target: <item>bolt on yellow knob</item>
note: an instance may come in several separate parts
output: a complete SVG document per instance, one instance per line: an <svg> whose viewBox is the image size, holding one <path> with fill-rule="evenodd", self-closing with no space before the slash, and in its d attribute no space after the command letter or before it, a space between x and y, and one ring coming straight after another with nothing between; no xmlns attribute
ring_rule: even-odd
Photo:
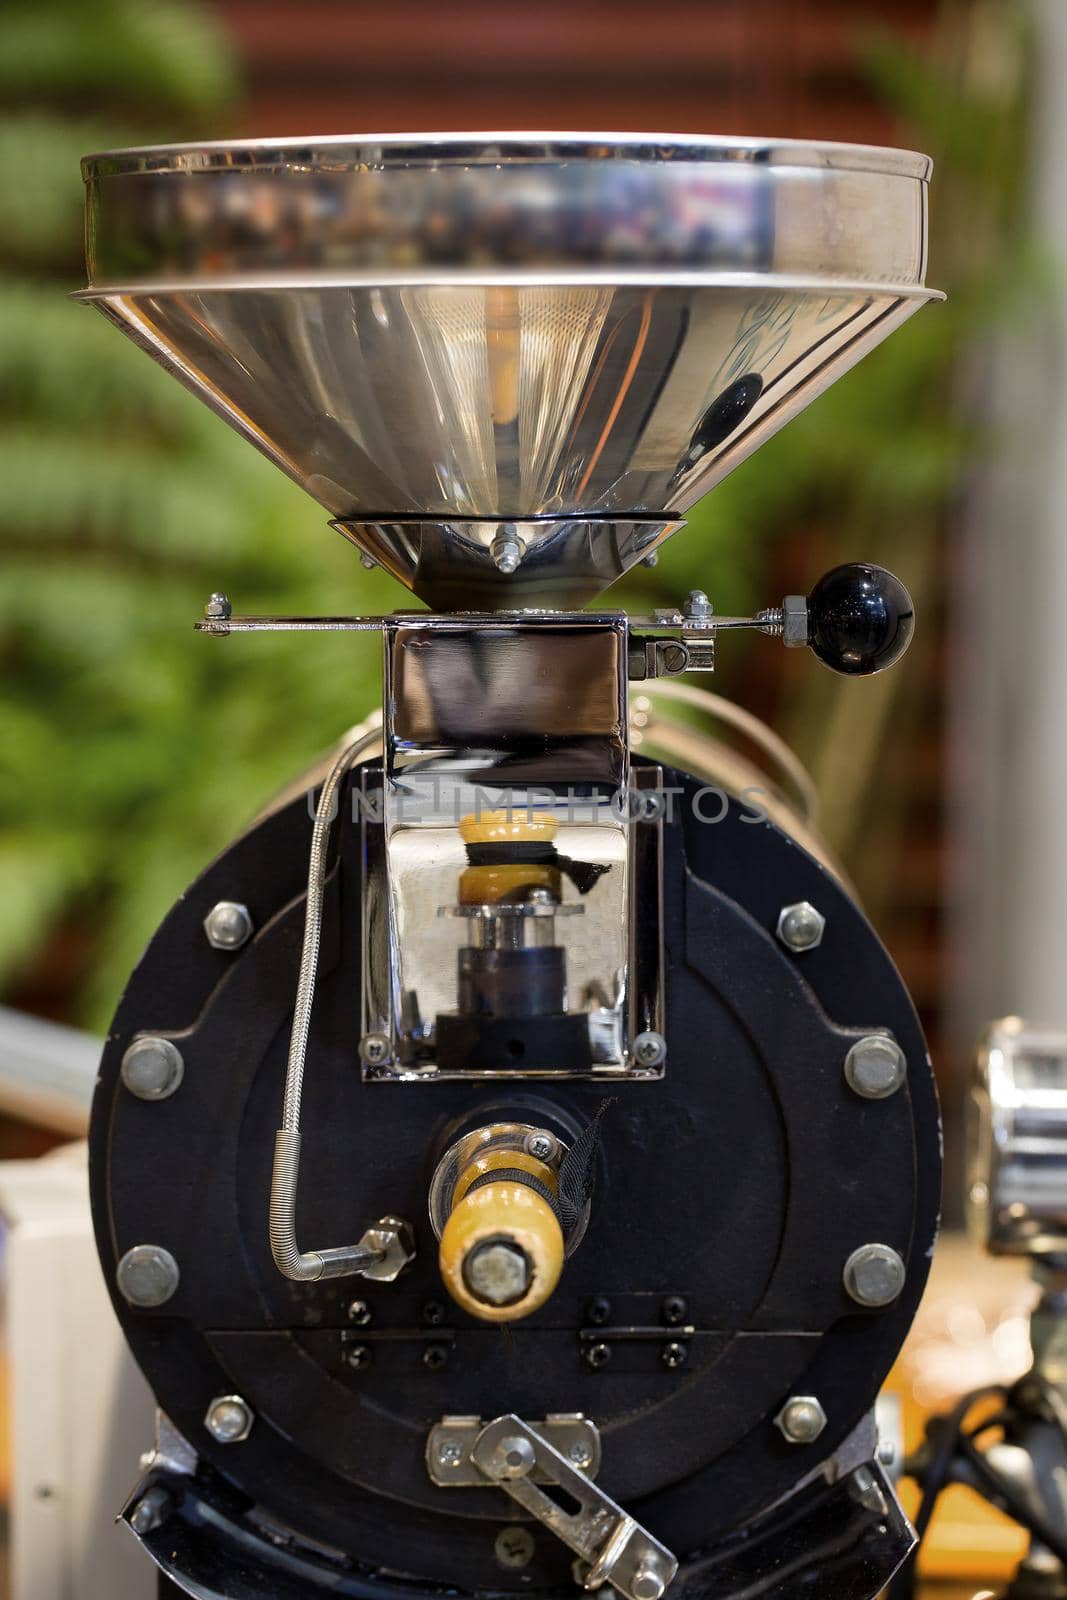
<svg viewBox="0 0 1067 1600"><path fill-rule="evenodd" d="M542 1196L522 1182L506 1178L464 1193L455 1205L441 1235L439 1260L442 1279L455 1302L472 1315L486 1321L509 1322L525 1317L544 1304L557 1286L563 1266L564 1244L561 1227L552 1208Z"/></svg>

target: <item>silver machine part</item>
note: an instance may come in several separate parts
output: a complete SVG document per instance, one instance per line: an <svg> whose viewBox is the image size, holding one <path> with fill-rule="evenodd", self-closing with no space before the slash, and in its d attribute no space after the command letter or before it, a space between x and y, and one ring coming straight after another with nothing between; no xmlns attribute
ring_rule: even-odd
<svg viewBox="0 0 1067 1600"><path fill-rule="evenodd" d="M967 1109L967 1214L972 1237L992 1253L1067 1258L1067 1031L1032 1026L1013 1016L990 1025L978 1048Z"/></svg>
<svg viewBox="0 0 1067 1600"><path fill-rule="evenodd" d="M90 287L81 293L315 497L364 554L439 610L580 605L662 544L689 506L927 300L925 194L931 163L914 153L841 144L609 134L391 136L158 147L86 158ZM744 395L745 407L724 438L709 421L723 395ZM256 226L247 226L242 198L254 189ZM735 388L757 372L759 393Z"/></svg>

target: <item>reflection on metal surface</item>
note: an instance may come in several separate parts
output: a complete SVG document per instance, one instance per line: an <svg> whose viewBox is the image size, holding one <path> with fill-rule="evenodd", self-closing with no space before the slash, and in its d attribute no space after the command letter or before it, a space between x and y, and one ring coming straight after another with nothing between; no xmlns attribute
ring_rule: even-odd
<svg viewBox="0 0 1067 1600"><path fill-rule="evenodd" d="M1037 1027L1011 1016L991 1025L979 1046L968 1107L967 1207L972 1236L994 1254L1067 1256L1067 1032Z"/></svg>
<svg viewBox="0 0 1067 1600"><path fill-rule="evenodd" d="M90 300L321 502L353 541L435 607L581 603L637 562L693 502L924 302L926 158L857 147L745 141L491 136L483 139L349 140L170 148L87 160ZM530 535L487 523L546 521Z"/></svg>

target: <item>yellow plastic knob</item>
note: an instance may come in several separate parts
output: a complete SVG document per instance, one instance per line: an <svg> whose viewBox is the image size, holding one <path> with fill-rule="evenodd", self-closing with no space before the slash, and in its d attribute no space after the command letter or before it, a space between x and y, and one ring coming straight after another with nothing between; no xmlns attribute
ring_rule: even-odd
<svg viewBox="0 0 1067 1600"><path fill-rule="evenodd" d="M464 1193L452 1210L441 1237L439 1259L442 1279L455 1302L480 1320L503 1323L522 1319L544 1304L557 1286L563 1266L564 1244L561 1226L548 1202L526 1184L506 1178ZM470 1174L471 1183L478 1176L477 1169Z"/></svg>

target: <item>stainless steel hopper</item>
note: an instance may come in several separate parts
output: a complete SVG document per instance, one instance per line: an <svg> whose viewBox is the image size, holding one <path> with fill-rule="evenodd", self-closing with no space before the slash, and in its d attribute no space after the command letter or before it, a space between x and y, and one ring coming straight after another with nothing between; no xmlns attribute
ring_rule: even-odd
<svg viewBox="0 0 1067 1600"><path fill-rule="evenodd" d="M547 134L359 137L156 147L87 157L89 299L326 507L338 529L435 609L450 610L582 605L678 529L684 510L934 295L925 287L927 158L908 152L835 144L660 136Z"/></svg>

